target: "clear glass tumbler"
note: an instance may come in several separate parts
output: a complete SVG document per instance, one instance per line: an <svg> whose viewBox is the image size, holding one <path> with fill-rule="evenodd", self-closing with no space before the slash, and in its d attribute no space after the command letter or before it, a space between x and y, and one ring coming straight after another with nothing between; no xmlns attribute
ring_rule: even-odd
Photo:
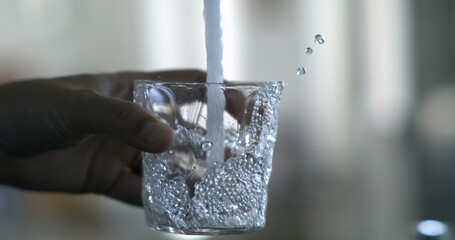
<svg viewBox="0 0 455 240"><path fill-rule="evenodd" d="M267 187L272 167L272 159L277 130L278 113L281 93L283 86L283 82L257 82L253 83L233 82L220 84L175 82L163 82L148 80L137 80L135 84L134 101L151 112L153 116L166 123L173 128L175 135L175 143L171 149L161 154L143 153L143 185L142 194L147 223L152 228L173 233L207 235L213 235L259 231L264 228L267 200ZM222 127L221 139L211 139L209 121L214 121L209 116L211 110L222 115L215 124ZM215 89L216 94L222 95L223 104L219 104L210 97L210 89Z"/></svg>

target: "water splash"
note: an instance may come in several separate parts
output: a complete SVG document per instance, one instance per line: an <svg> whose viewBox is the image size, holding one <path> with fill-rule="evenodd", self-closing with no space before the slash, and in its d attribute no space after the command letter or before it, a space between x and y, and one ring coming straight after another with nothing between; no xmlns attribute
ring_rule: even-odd
<svg viewBox="0 0 455 240"><path fill-rule="evenodd" d="M314 38L314 42L320 45L325 43L325 40L323 36L319 34L316 34ZM307 71L306 68L302 67L298 67L296 72L297 76L306 74ZM313 48L309 47L307 47L304 52L305 52L306 55L310 55L313 54L314 51Z"/></svg>

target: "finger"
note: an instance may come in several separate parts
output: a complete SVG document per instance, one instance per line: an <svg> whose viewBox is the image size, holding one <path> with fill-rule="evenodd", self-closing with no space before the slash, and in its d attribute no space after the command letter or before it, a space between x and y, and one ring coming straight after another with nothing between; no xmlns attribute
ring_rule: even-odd
<svg viewBox="0 0 455 240"><path fill-rule="evenodd" d="M86 166L90 167L85 170L86 174L82 185L80 185L79 192L96 193L103 194L130 204L141 205L140 197L141 179L140 175L134 173L131 168L137 155L138 151L125 145L118 139L108 135L100 134L88 139L85 143L86 147L82 147L82 149L92 148L94 151L89 155L90 163Z"/></svg>
<svg viewBox="0 0 455 240"><path fill-rule="evenodd" d="M118 176L104 194L112 198L128 203L139 206L142 206L141 193L141 180L140 176L134 174L129 170L125 168Z"/></svg>
<svg viewBox="0 0 455 240"><path fill-rule="evenodd" d="M206 74L204 71L196 70L174 70L172 71L148 72L122 72L110 74L92 74L78 75L60 78L52 80L60 84L70 85L76 88L83 88L92 90L104 95L121 98L127 100L132 100L133 98L134 80L150 80L166 82L206 82ZM233 116L238 119L242 118L244 113L245 107L244 103L246 98L240 91L233 89L226 89L226 101L227 111ZM195 92L189 94L188 89L184 91L179 91L175 93L179 100L185 102L194 101L196 95L205 102L205 91L201 88L199 89L194 89Z"/></svg>
<svg viewBox="0 0 455 240"><path fill-rule="evenodd" d="M68 101L63 110L62 108L65 125L69 126L76 134L83 135L98 133L107 133L117 137L127 144L140 150L154 153L163 152L172 146L174 138L172 129L165 124L159 121L144 109L134 103L115 98L111 98L87 91L67 91L69 95L65 100Z"/></svg>
<svg viewBox="0 0 455 240"><path fill-rule="evenodd" d="M147 72L122 72L110 74L92 74L78 75L60 78L52 80L60 83L69 84L77 88L83 88L98 92L101 94L114 97L118 97L127 100L133 100L133 85L135 80L151 80L167 82L206 82L206 74L204 71L196 70L175 70L173 71ZM226 89L226 103L228 112L239 120L243 116L245 97L240 91L232 89ZM185 94L188 95L188 91L183 91L177 92L180 100L185 101L195 100L193 96L200 96L202 99L205 98L205 93L200 88L199 93L195 94L193 93L190 99L185 98Z"/></svg>
<svg viewBox="0 0 455 240"><path fill-rule="evenodd" d="M166 81L185 82L204 82L206 78L206 73L199 70L178 70L176 71L146 72L123 72L108 74L88 74L65 77L53 79L56 83L65 85L66 86L71 86L76 89L83 88L92 90L108 96L121 98L127 100L133 100L133 85L135 80L142 79L147 79L168 82Z"/></svg>
<svg viewBox="0 0 455 240"><path fill-rule="evenodd" d="M245 113L245 109L247 108L246 103L246 99L245 95L241 92L235 89L226 89L225 93L226 99L226 110L234 117L235 117L238 122L240 122L243 120Z"/></svg>
<svg viewBox="0 0 455 240"><path fill-rule="evenodd" d="M141 176L142 176L142 170L143 172L142 163L142 153L138 151L137 152L135 156L129 165L129 167L133 173L138 175Z"/></svg>

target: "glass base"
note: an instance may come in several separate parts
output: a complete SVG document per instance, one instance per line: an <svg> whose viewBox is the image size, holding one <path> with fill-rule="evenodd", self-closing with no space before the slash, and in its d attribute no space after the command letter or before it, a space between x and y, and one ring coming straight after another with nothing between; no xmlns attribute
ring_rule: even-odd
<svg viewBox="0 0 455 240"><path fill-rule="evenodd" d="M153 229L166 232L179 234L192 235L218 235L239 234L250 233L259 231L263 229L263 228L258 227L254 228L205 228L183 229L179 229L167 226L158 226L154 227L150 227Z"/></svg>

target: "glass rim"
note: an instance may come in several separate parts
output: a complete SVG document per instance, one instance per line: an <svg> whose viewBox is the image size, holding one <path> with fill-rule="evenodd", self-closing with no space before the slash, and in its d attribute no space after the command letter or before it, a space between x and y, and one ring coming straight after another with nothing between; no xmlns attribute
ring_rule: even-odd
<svg viewBox="0 0 455 240"><path fill-rule="evenodd" d="M146 84L167 85L174 85L195 86L207 86L211 85L232 86L258 86L270 84L277 84L284 85L284 81L267 81L263 82L255 81L229 81L221 83L194 82L174 81L170 80L168 81L164 81L161 79L136 79L138 80L134 80L134 84L142 84L140 83Z"/></svg>

